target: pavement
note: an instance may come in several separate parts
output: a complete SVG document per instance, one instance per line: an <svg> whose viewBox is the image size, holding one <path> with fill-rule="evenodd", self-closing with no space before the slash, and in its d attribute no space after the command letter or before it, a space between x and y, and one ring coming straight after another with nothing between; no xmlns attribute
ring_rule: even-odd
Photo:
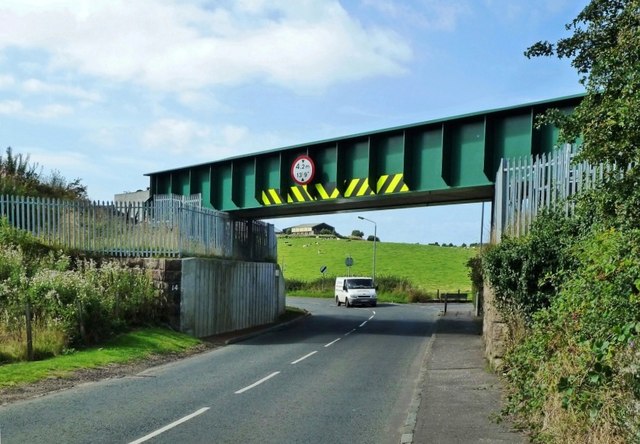
<svg viewBox="0 0 640 444"><path fill-rule="evenodd" d="M497 376L491 372L483 354L482 319L475 316L473 304L448 304L447 313L442 313L436 325L436 330L428 346L419 381L401 439L402 444L424 444L440 443L447 444L470 443L529 443L526 436L513 430L508 422L497 423L496 419L501 408L502 386Z"/></svg>

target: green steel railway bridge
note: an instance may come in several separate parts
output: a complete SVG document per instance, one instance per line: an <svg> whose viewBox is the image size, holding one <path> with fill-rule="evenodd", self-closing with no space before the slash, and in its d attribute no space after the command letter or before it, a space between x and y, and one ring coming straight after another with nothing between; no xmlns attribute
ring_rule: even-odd
<svg viewBox="0 0 640 444"><path fill-rule="evenodd" d="M258 219L297 215L331 213L354 210L395 208L457 203L489 201L493 199L495 177L501 159L547 153L557 148L558 130L550 126L535 128L536 117L552 107L569 113L580 103L583 94L549 100L435 120L297 145L190 166L149 173L151 195L166 194L190 195L200 193L203 207L220 210L240 219Z"/></svg>

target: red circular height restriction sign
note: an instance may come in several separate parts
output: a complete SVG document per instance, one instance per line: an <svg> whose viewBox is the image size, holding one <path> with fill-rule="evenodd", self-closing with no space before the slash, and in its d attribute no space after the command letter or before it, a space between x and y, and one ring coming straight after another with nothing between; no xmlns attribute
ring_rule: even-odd
<svg viewBox="0 0 640 444"><path fill-rule="evenodd" d="M294 161L291 167L291 176L295 183L302 185L306 185L310 183L313 179L315 174L315 165L313 161L309 156L305 155L299 155Z"/></svg>

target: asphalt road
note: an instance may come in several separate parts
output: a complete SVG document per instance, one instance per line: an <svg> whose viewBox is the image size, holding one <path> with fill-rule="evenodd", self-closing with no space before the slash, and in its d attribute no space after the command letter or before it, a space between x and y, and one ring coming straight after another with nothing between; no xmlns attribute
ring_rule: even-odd
<svg viewBox="0 0 640 444"><path fill-rule="evenodd" d="M291 325L246 341L148 370L134 376L86 384L61 392L0 407L0 439L2 444L31 443L270 443L398 443L429 338L435 323L438 309L427 306L379 304L376 308L338 308L328 299L288 298L287 303L310 311L313 315Z"/></svg>

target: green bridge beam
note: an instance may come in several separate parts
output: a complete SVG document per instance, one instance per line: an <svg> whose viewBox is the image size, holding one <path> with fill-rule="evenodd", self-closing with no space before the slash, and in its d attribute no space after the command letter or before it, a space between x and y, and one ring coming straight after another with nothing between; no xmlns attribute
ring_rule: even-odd
<svg viewBox="0 0 640 444"><path fill-rule="evenodd" d="M493 199L495 175L501 159L551 152L557 145L558 131L553 127L535 128L535 118L549 108L557 108L570 113L582 100L583 94L561 98L447 118L298 145L159 172L149 173L151 195L175 193L183 196L202 192L203 206L227 212L241 218L270 218L282 216L328 213L342 211L484 201ZM291 176L292 163L301 155L307 155L315 165L314 180L306 185L298 185Z"/></svg>

